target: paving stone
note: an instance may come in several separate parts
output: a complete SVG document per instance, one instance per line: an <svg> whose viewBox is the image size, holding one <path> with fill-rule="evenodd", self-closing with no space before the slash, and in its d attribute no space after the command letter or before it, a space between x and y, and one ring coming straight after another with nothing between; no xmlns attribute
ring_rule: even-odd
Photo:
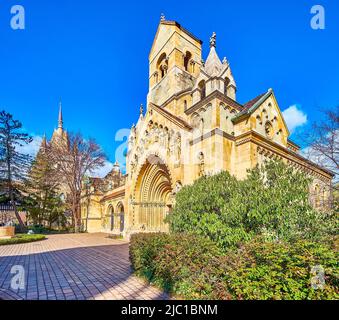
<svg viewBox="0 0 339 320"><path fill-rule="evenodd" d="M43 300L110 300L133 299L138 300L151 299L162 300L170 298L158 289L147 284L142 280L132 275L129 259L128 242L121 240L108 239L106 234L85 234L69 235L54 235L48 236L47 240L37 243L20 244L0 247L0 299ZM25 270L25 277L26 289L17 291L10 289L12 276L10 272L13 265L22 265Z"/></svg>

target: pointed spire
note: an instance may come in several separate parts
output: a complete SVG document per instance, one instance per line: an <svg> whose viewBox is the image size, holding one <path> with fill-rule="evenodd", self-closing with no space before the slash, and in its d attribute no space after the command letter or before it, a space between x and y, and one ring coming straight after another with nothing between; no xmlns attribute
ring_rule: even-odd
<svg viewBox="0 0 339 320"><path fill-rule="evenodd" d="M160 21L165 21L166 19L165 15L163 14L165 13L161 13Z"/></svg>
<svg viewBox="0 0 339 320"><path fill-rule="evenodd" d="M62 108L62 104L60 100L59 105L59 112L58 123L58 127L59 129L63 129L63 119Z"/></svg>
<svg viewBox="0 0 339 320"><path fill-rule="evenodd" d="M47 147L47 142L46 133L44 133L41 145L42 148L46 149Z"/></svg>
<svg viewBox="0 0 339 320"><path fill-rule="evenodd" d="M205 71L211 76L218 76L221 71L223 67L222 63L219 58L215 48L216 48L216 34L214 31L210 40L210 52L205 64Z"/></svg>

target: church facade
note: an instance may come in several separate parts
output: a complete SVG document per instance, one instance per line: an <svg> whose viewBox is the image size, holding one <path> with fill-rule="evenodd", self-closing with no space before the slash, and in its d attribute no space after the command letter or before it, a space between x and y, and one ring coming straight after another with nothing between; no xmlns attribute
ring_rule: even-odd
<svg viewBox="0 0 339 320"><path fill-rule="evenodd" d="M138 122L131 130L126 161L126 174L122 174L117 162L111 172L103 179L92 178L85 182L82 204L82 220L85 230L89 232L107 232L126 236L138 232L149 232L168 231L168 227L164 221L165 217L170 213L175 203L175 195L185 185L191 184L202 175L212 175L225 170L239 179L245 178L249 169L261 164L268 159L280 159L297 169L303 171L313 179L312 190L314 206L320 207L330 198L332 173L303 158L299 152L299 147L288 138L290 134L272 89L243 104L236 101L237 86L227 59L221 60L216 51L216 33L210 38L210 51L206 61L202 61L202 42L178 23L162 18L157 31L149 56L149 88L146 111L141 107Z"/></svg>

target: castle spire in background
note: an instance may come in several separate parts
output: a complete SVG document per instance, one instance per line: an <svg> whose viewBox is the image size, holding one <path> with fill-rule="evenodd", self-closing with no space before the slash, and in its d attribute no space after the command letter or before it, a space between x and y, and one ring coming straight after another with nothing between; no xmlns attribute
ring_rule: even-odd
<svg viewBox="0 0 339 320"><path fill-rule="evenodd" d="M58 127L59 129L63 129L63 119L62 108L62 104L60 100L59 105L59 112L58 123Z"/></svg>

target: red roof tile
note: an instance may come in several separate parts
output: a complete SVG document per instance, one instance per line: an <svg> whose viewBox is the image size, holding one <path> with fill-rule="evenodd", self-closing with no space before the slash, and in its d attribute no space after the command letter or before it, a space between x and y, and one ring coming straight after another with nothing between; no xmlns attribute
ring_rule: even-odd
<svg viewBox="0 0 339 320"><path fill-rule="evenodd" d="M264 93L251 100L243 105L244 106L244 110L247 110L254 106L261 98L267 94L268 93Z"/></svg>

